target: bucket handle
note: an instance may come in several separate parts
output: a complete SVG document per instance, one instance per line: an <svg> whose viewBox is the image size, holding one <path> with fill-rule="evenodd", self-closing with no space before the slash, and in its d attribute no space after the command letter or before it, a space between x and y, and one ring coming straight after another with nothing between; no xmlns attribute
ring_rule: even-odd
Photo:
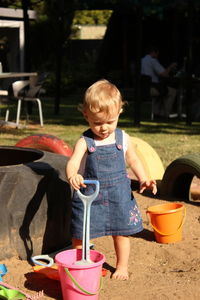
<svg viewBox="0 0 200 300"><path fill-rule="evenodd" d="M99 287L97 291L94 293L92 293L86 290L82 287L79 284L74 277L73 277L68 268L64 268L66 273L71 280L79 290L80 290L84 293L88 295L95 295L99 293L99 292L102 288L103 283L103 279L101 275Z"/></svg>
<svg viewBox="0 0 200 300"><path fill-rule="evenodd" d="M176 234L176 233L183 225L185 221L186 213L186 209L184 206L184 210L183 217L181 223L177 229L174 233L166 234L160 231L152 224L151 219L150 222L152 227L155 231L161 235L166 236L172 235ZM146 213L149 214L147 213L151 213L147 211Z"/></svg>

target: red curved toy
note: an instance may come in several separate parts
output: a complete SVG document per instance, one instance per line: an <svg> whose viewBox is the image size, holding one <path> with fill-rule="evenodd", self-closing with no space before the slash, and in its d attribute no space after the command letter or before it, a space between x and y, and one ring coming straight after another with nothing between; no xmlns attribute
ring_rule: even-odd
<svg viewBox="0 0 200 300"><path fill-rule="evenodd" d="M64 155L68 157L70 157L71 156L73 151L72 150L68 144L61 139L57 138L56 136L45 134L35 134L37 135L32 135L25 138L17 142L15 146L18 147L25 147L43 150L46 151Z"/></svg>

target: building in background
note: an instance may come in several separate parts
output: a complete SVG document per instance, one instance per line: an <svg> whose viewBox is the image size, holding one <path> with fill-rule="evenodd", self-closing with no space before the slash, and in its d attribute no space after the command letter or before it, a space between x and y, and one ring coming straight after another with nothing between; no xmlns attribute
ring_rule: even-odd
<svg viewBox="0 0 200 300"><path fill-rule="evenodd" d="M78 28L78 35L79 39L83 40L87 40L94 39L94 40L103 39L104 37L107 26L105 25L76 25Z"/></svg>
<svg viewBox="0 0 200 300"><path fill-rule="evenodd" d="M4 8L0 8L0 60L2 64L3 72L11 72L24 71L24 27L23 14L23 10L19 9ZM29 10L28 12L29 20L34 20L36 17L36 12Z"/></svg>

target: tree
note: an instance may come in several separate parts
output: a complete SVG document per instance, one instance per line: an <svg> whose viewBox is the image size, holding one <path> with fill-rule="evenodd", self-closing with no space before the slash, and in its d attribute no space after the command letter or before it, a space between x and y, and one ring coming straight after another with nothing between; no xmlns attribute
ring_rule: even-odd
<svg viewBox="0 0 200 300"><path fill-rule="evenodd" d="M61 1L53 0L45 0L45 9L47 14L51 21L52 28L50 28L51 32L50 36L54 41L54 49L51 49L51 51L55 51L56 71L56 87L55 108L55 114L59 114L60 94L61 78L62 64L64 45L69 36L71 32L71 26L74 15L74 7L75 1L69 0L59 0Z"/></svg>
<svg viewBox="0 0 200 300"><path fill-rule="evenodd" d="M96 25L107 25L110 17L112 13L112 10L76 10L75 13L73 21L73 25L79 24L82 25L87 25L87 24L91 25L95 24Z"/></svg>

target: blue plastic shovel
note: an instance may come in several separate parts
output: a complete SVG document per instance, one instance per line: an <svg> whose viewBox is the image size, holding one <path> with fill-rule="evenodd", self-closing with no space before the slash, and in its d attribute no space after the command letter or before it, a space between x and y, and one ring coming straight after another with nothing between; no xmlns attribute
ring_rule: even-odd
<svg viewBox="0 0 200 300"><path fill-rule="evenodd" d="M95 180L84 180L84 184L91 184L96 185L96 189L94 193L90 195L87 195L87 196L81 193L79 189L77 192L79 197L82 201L84 206L83 225L83 231L82 250L82 259L78 261L75 262L75 264L80 265L84 265L93 263L90 259L90 215L91 205L94 200L95 200L99 193L99 181Z"/></svg>
<svg viewBox="0 0 200 300"><path fill-rule="evenodd" d="M2 277L7 273L7 268L5 264L0 264L0 281L3 281Z"/></svg>

